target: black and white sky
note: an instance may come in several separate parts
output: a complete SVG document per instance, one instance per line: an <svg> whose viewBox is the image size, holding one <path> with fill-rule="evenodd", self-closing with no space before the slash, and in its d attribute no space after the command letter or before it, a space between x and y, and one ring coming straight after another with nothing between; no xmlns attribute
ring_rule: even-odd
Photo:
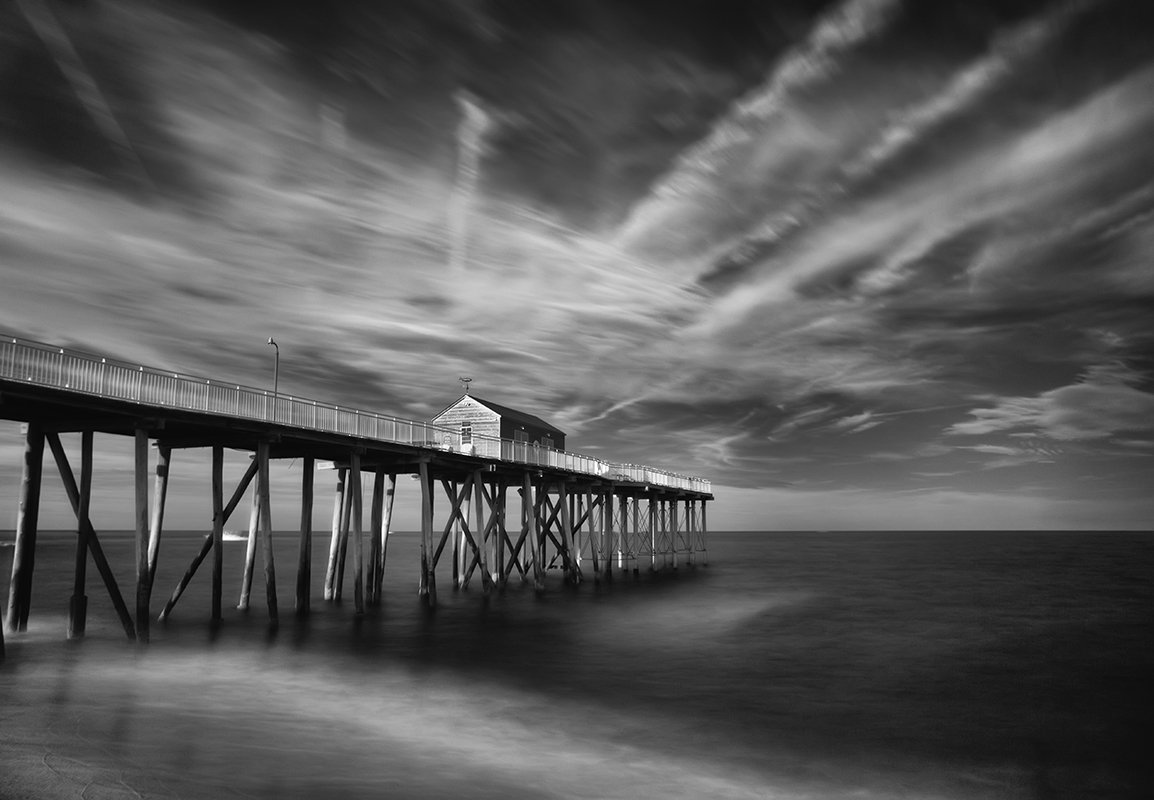
<svg viewBox="0 0 1154 800"><path fill-rule="evenodd" d="M745 2L718 0L441 0L270 2L250 0L11 0L0 14L0 331L185 372L263 386L271 377L270 335L280 343L282 391L415 418L428 418L459 394L458 376L471 375L476 394L544 416L568 432L570 450L711 477L718 498L712 528L1149 528L1154 517L1154 3L1142 0ZM18 430L0 448L6 478L20 466ZM109 475L129 466L109 455Z"/></svg>

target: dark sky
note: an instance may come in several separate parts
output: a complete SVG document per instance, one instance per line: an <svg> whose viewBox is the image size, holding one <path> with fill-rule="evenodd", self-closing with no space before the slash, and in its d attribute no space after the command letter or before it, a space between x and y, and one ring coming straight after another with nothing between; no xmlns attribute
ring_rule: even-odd
<svg viewBox="0 0 1154 800"><path fill-rule="evenodd" d="M485 0L315 3L19 0L0 9L0 266L2 327L15 334L249 384L267 380L269 334L282 344L281 384L297 394L424 418L456 397L458 375L472 375L478 394L532 411L567 429L571 449L616 460L654 464L712 478L734 527L1150 527L1154 459L1154 4L1139 2L545 2ZM18 466L13 434L3 463Z"/></svg>

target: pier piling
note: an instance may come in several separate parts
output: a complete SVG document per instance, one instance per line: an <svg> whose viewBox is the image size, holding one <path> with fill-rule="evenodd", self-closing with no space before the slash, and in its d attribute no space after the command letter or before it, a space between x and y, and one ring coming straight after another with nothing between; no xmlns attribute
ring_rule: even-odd
<svg viewBox="0 0 1154 800"><path fill-rule="evenodd" d="M312 512L313 511L315 460L312 456L305 456L302 462L302 479L300 533L295 609L297 617L304 617L310 613L311 595Z"/></svg>
<svg viewBox="0 0 1154 800"><path fill-rule="evenodd" d="M8 603L8 629L14 631L26 631L30 608L39 512L44 440L44 433L40 423L28 423L25 435L24 457Z"/></svg>
<svg viewBox="0 0 1154 800"><path fill-rule="evenodd" d="M87 614L86 575L89 545L89 514L91 494L93 459L93 432L83 431L81 437L81 475L77 515L77 541L73 592L70 603L68 630L68 639L82 638L85 634Z"/></svg>

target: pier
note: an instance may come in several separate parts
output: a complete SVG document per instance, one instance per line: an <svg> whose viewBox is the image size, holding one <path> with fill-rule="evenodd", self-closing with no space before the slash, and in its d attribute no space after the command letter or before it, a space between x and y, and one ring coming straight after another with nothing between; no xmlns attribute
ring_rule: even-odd
<svg viewBox="0 0 1154 800"><path fill-rule="evenodd" d="M706 562L706 503L713 498L709 481L646 466L611 462L547 446L482 434L470 429L417 421L124 362L10 336L0 337L0 419L23 423L24 449L11 577L3 627L13 633L28 629L42 481L47 446L76 518L75 578L67 628L69 638L83 637L87 615L87 567L91 559L128 637L147 643L153 611L154 581L163 533L170 461L189 448L211 448L212 529L157 615L163 622L204 563L210 561L213 622L222 620L223 530L248 493L251 498L248 538L239 608L248 608L257 552L261 554L268 616L275 625L279 609L270 504L270 461L297 458L301 464L301 509L294 609L300 617L310 613L312 576L313 509L317 475L333 475L333 512L322 599L340 600L349 574L356 615L380 603L397 476L414 475L420 482L421 543L416 588L428 608L436 607L438 567L451 560L452 586L465 587L476 575L485 595L515 579L543 592L548 569L560 568L565 584L612 580L615 575ZM94 433L131 437L134 451L135 591L126 599L101 548L98 530L91 518ZM249 465L235 488L223 484L225 454L241 453ZM79 434L79 452L69 457L60 435ZM367 530L363 496L371 481ZM157 450L150 470L149 448Z"/></svg>

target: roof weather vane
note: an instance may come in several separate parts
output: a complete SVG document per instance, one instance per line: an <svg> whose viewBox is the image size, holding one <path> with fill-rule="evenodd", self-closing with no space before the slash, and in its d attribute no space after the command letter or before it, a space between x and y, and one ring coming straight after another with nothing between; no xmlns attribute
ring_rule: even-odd
<svg viewBox="0 0 1154 800"><path fill-rule="evenodd" d="M458 379L463 385L465 394L468 395L469 393L469 384L474 380L470 377L461 377Z"/></svg>

